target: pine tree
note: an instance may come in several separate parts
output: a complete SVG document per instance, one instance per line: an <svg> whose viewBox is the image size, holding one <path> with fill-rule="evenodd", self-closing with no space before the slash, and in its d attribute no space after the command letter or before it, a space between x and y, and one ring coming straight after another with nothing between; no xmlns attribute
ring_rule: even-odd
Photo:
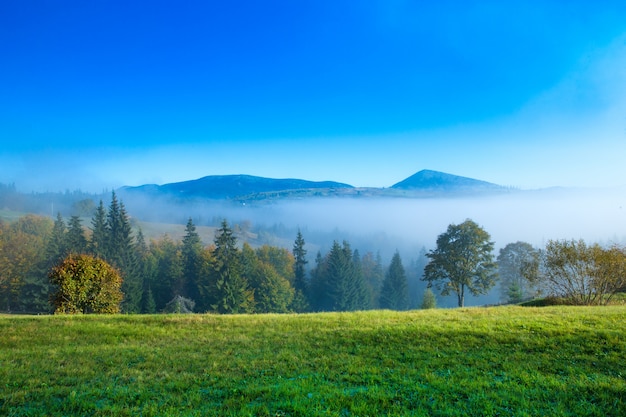
<svg viewBox="0 0 626 417"><path fill-rule="evenodd" d="M212 276L214 302L212 305L213 309L220 313L243 313L250 312L253 305L253 293L249 288L248 283L245 278L241 275L241 269L239 251L236 246L236 239L226 220L224 220L218 230L214 241L215 245L212 269Z"/></svg>
<svg viewBox="0 0 626 417"><path fill-rule="evenodd" d="M369 296L366 290L365 283L362 276L356 268L353 259L353 255L349 243L344 241L342 246L335 240L331 249L324 262L325 264L323 273L327 276L321 281L326 288L323 295L322 310L327 309L333 311L351 311L363 309L368 307Z"/></svg>
<svg viewBox="0 0 626 417"><path fill-rule="evenodd" d="M382 264L381 256L379 252L375 255L371 252L367 252L360 260L360 265L366 285L370 294L370 300L369 305L373 308L378 308L379 304L380 292L385 275Z"/></svg>
<svg viewBox="0 0 626 417"><path fill-rule="evenodd" d="M101 199L92 219L92 231L91 240L89 244L91 254L97 257L102 258L106 257L108 239L108 235L106 218L107 214Z"/></svg>
<svg viewBox="0 0 626 417"><path fill-rule="evenodd" d="M52 231L47 241L45 253L46 259L46 264L43 268L47 271L53 266L60 262L67 255L66 238L66 226L62 216L59 212L53 226Z"/></svg>
<svg viewBox="0 0 626 417"><path fill-rule="evenodd" d="M306 280L306 265L308 262L306 259L307 250L305 248L305 242L300 230L298 230L292 253L293 253L295 259L294 268L294 283L293 285L296 291L306 294L308 289L308 284Z"/></svg>
<svg viewBox="0 0 626 417"><path fill-rule="evenodd" d="M87 252L87 240L79 217L75 215L72 215L68 223L68 228L66 236L66 247L68 253L79 254L83 254Z"/></svg>
<svg viewBox="0 0 626 417"><path fill-rule="evenodd" d="M124 294L124 299L122 305L122 311L129 313L135 313L140 311L141 305L141 299L143 291L141 279L138 273L137 264L130 220L123 203L119 202L114 191L106 219L106 242L105 259L110 263L119 269L123 277L122 291Z"/></svg>
<svg viewBox="0 0 626 417"><path fill-rule="evenodd" d="M397 251L393 257L390 265L385 277L381 291L380 298L380 307L382 308L396 310L405 310L409 307L408 290L408 285L405 272L399 253Z"/></svg>
<svg viewBox="0 0 626 417"><path fill-rule="evenodd" d="M309 303L308 301L310 294L309 284L306 278L306 265L308 262L306 258L307 251L305 248L305 241L300 230L298 231L292 252L294 259L294 273L293 286L295 291L292 303L292 309L296 312L305 312L309 310Z"/></svg>
<svg viewBox="0 0 626 417"><path fill-rule="evenodd" d="M186 226L186 233L182 241L182 249L181 249L183 273L183 296L192 300L198 304L201 298L199 289L200 281L201 260L202 242L190 217Z"/></svg>

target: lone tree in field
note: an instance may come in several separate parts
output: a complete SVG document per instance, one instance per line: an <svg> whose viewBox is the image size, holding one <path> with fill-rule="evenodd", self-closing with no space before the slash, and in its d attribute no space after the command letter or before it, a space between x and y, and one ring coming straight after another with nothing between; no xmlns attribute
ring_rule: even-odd
<svg viewBox="0 0 626 417"><path fill-rule="evenodd" d="M437 248L426 254L430 261L426 266L423 280L428 281L429 286L434 285L445 296L455 292L457 296L459 308L464 306L466 291L474 295L486 294L495 284L497 276L492 252L494 245L488 233L472 220L468 219L459 225L450 224L445 232L437 237Z"/></svg>
<svg viewBox="0 0 626 417"><path fill-rule="evenodd" d="M122 279L118 271L101 259L86 255L70 255L59 264L53 268L49 276L52 283L56 288L52 295L51 301L55 309L55 313L66 313L70 314L83 313L119 313L123 295L121 291Z"/></svg>

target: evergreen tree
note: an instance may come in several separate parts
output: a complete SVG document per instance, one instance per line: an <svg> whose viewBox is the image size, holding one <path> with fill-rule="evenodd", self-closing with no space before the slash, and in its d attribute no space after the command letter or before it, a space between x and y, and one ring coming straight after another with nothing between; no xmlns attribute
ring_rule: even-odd
<svg viewBox="0 0 626 417"><path fill-rule="evenodd" d="M355 250L352 255L353 275L354 283L356 291L353 308L356 310L365 310L370 309L374 306L371 299L372 295L372 291L364 275L363 271L361 258L358 250Z"/></svg>
<svg viewBox="0 0 626 417"><path fill-rule="evenodd" d="M426 288L423 295L422 302L420 308L423 309L432 309L436 308L436 297L432 290L430 288Z"/></svg>
<svg viewBox="0 0 626 417"><path fill-rule="evenodd" d="M371 252L367 252L360 260L360 265L363 275L364 280L368 288L370 296L370 300L369 304L371 308L378 308L379 306L380 292L385 273L384 272L380 252L375 255Z"/></svg>
<svg viewBox="0 0 626 417"><path fill-rule="evenodd" d="M220 313L245 313L251 311L253 304L253 293L250 289L246 280L241 273L241 269L239 251L236 245L236 239L226 220L223 220L221 226L218 230L214 241L215 247L213 255L212 278L214 301L212 305L213 309Z"/></svg>
<svg viewBox="0 0 626 417"><path fill-rule="evenodd" d="M311 272L311 277L308 296L309 303L312 309L316 311L325 311L330 310L330 306L328 305L329 299L326 295L327 291L327 283L326 264L325 260L322 256L320 251L318 251L315 260L315 266Z"/></svg>
<svg viewBox="0 0 626 417"><path fill-rule="evenodd" d="M179 244L166 235L160 240L151 242L150 249L151 256L147 259L153 260L154 264L154 268L150 268L155 272L150 282L145 283L146 287L143 291L151 290L156 306L156 310L160 311L165 308L166 304L176 296L181 294L176 290L181 289L182 275L181 249Z"/></svg>
<svg viewBox="0 0 626 417"><path fill-rule="evenodd" d="M114 191L106 219L107 237L106 244L105 259L120 270L123 278L122 289L124 296L122 307L123 312L130 313L140 312L143 287L137 268L137 264L130 220L123 203L119 202Z"/></svg>
<svg viewBox="0 0 626 417"><path fill-rule="evenodd" d="M156 261L149 249L146 243L144 235L141 228L138 228L135 240L134 248L137 265L136 269L142 289L141 304L141 313L148 314L156 313L156 303L152 291L152 287L156 273Z"/></svg>
<svg viewBox="0 0 626 417"><path fill-rule="evenodd" d="M156 303L151 289L149 285L146 289L142 298L142 306L141 313L146 314L152 314L156 313Z"/></svg>
<svg viewBox="0 0 626 417"><path fill-rule="evenodd" d="M408 285L405 272L399 253L396 251L393 257L390 265L385 277L381 291L380 298L380 307L382 308L396 310L405 310L409 307L408 290Z"/></svg>
<svg viewBox="0 0 626 417"><path fill-rule="evenodd" d="M66 236L66 247L67 253L82 254L87 252L87 240L79 217L75 215L72 215L68 223L68 228Z"/></svg>
<svg viewBox="0 0 626 417"><path fill-rule="evenodd" d="M306 277L306 265L308 262L306 259L307 250L305 248L305 242L300 229L298 231L292 252L295 260L294 267L294 274L293 285L295 292L292 307L295 312L303 312L308 311L309 307L307 299L309 294L309 286Z"/></svg>
<svg viewBox="0 0 626 417"><path fill-rule="evenodd" d="M89 245L91 254L102 259L106 256L108 239L107 222L106 218L107 214L101 199L92 219L92 231L91 240Z"/></svg>
<svg viewBox="0 0 626 417"><path fill-rule="evenodd" d="M66 238L66 225L59 211L53 226L52 231L47 241L45 252L46 259L44 269L47 275L50 268L60 262L67 255Z"/></svg>
<svg viewBox="0 0 626 417"><path fill-rule="evenodd" d="M362 275L358 273L353 261L352 251L348 242L344 241L342 246L335 240L329 253L324 261L324 270L322 273L326 275L322 281L324 292L321 306L322 310L341 311L352 311L368 308L364 304L369 297L365 289L365 284Z"/></svg>
<svg viewBox="0 0 626 417"><path fill-rule="evenodd" d="M186 226L186 233L182 241L181 256L183 271L183 284L182 295L192 300L197 303L200 301L200 291L199 287L200 283L202 242L190 217Z"/></svg>

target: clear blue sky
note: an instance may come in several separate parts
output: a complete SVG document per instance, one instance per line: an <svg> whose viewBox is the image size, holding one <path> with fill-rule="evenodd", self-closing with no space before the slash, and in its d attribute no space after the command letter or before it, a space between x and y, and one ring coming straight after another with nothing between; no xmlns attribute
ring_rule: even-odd
<svg viewBox="0 0 626 417"><path fill-rule="evenodd" d="M0 8L0 182L15 182L20 190L102 190L124 185L173 182L215 174L248 174L268 177L342 181L357 186L389 186L420 170L432 169L518 187L626 185L626 1L601 1L377 1L232 1L2 0Z"/></svg>

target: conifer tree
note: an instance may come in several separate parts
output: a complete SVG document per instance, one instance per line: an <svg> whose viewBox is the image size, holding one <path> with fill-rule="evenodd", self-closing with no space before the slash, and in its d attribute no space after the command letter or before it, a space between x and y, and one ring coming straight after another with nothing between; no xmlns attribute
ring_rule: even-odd
<svg viewBox="0 0 626 417"><path fill-rule="evenodd" d="M367 252L360 260L360 265L366 285L370 294L370 300L369 304L371 308L375 308L379 307L380 292L385 273L384 272L380 252L375 255L371 252Z"/></svg>
<svg viewBox="0 0 626 417"><path fill-rule="evenodd" d="M87 252L87 241L81 222L80 217L76 215L72 215L68 223L68 229L66 235L66 247L67 253L81 254Z"/></svg>
<svg viewBox="0 0 626 417"><path fill-rule="evenodd" d="M200 283L202 242L190 217L186 226L186 233L183 238L181 251L183 272L183 284L182 295L192 300L198 304L200 300L200 291L199 287Z"/></svg>
<svg viewBox="0 0 626 417"><path fill-rule="evenodd" d="M344 241L342 247L336 240L325 260L325 265L324 272L326 276L322 281L325 288L324 299L321 306L323 310L340 311L353 311L367 308L366 301L369 297L365 289L365 284L362 276L356 268L353 259L353 255L349 243Z"/></svg>
<svg viewBox="0 0 626 417"><path fill-rule="evenodd" d="M141 299L143 290L141 279L138 273L131 226L129 217L126 211L124 204L118 201L115 192L112 192L112 198L106 218L106 242L105 259L119 270L123 278L122 289L124 296L122 307L123 312L132 313L139 312L141 307Z"/></svg>
<svg viewBox="0 0 626 417"><path fill-rule="evenodd" d="M102 258L106 257L108 239L107 224L106 218L107 214L102 200L101 199L92 219L92 231L91 240L89 244L91 254L97 257Z"/></svg>
<svg viewBox="0 0 626 417"><path fill-rule="evenodd" d="M213 309L220 313L245 313L251 311L253 304L253 293L250 289L247 281L241 274L241 269L239 251L236 245L236 239L226 220L223 220L221 226L218 230L214 242L215 246L212 269L212 278L214 301L212 305Z"/></svg>
<svg viewBox="0 0 626 417"><path fill-rule="evenodd" d="M66 240L66 225L60 212L59 212L53 226L52 231L47 241L45 253L46 259L46 264L44 268L46 271L59 262L67 255Z"/></svg>
<svg viewBox="0 0 626 417"><path fill-rule="evenodd" d="M399 253L396 251L393 257L390 265L385 277L381 291L380 298L380 307L382 308L396 310L405 310L409 307L408 286L406 275Z"/></svg>
<svg viewBox="0 0 626 417"><path fill-rule="evenodd" d="M292 253L295 259L294 268L294 276L293 285L295 292L292 306L295 312L303 312L308 311L309 307L307 299L309 295L309 286L306 277L306 265L308 262L306 259L307 250L305 248L305 241L300 230L298 230Z"/></svg>

